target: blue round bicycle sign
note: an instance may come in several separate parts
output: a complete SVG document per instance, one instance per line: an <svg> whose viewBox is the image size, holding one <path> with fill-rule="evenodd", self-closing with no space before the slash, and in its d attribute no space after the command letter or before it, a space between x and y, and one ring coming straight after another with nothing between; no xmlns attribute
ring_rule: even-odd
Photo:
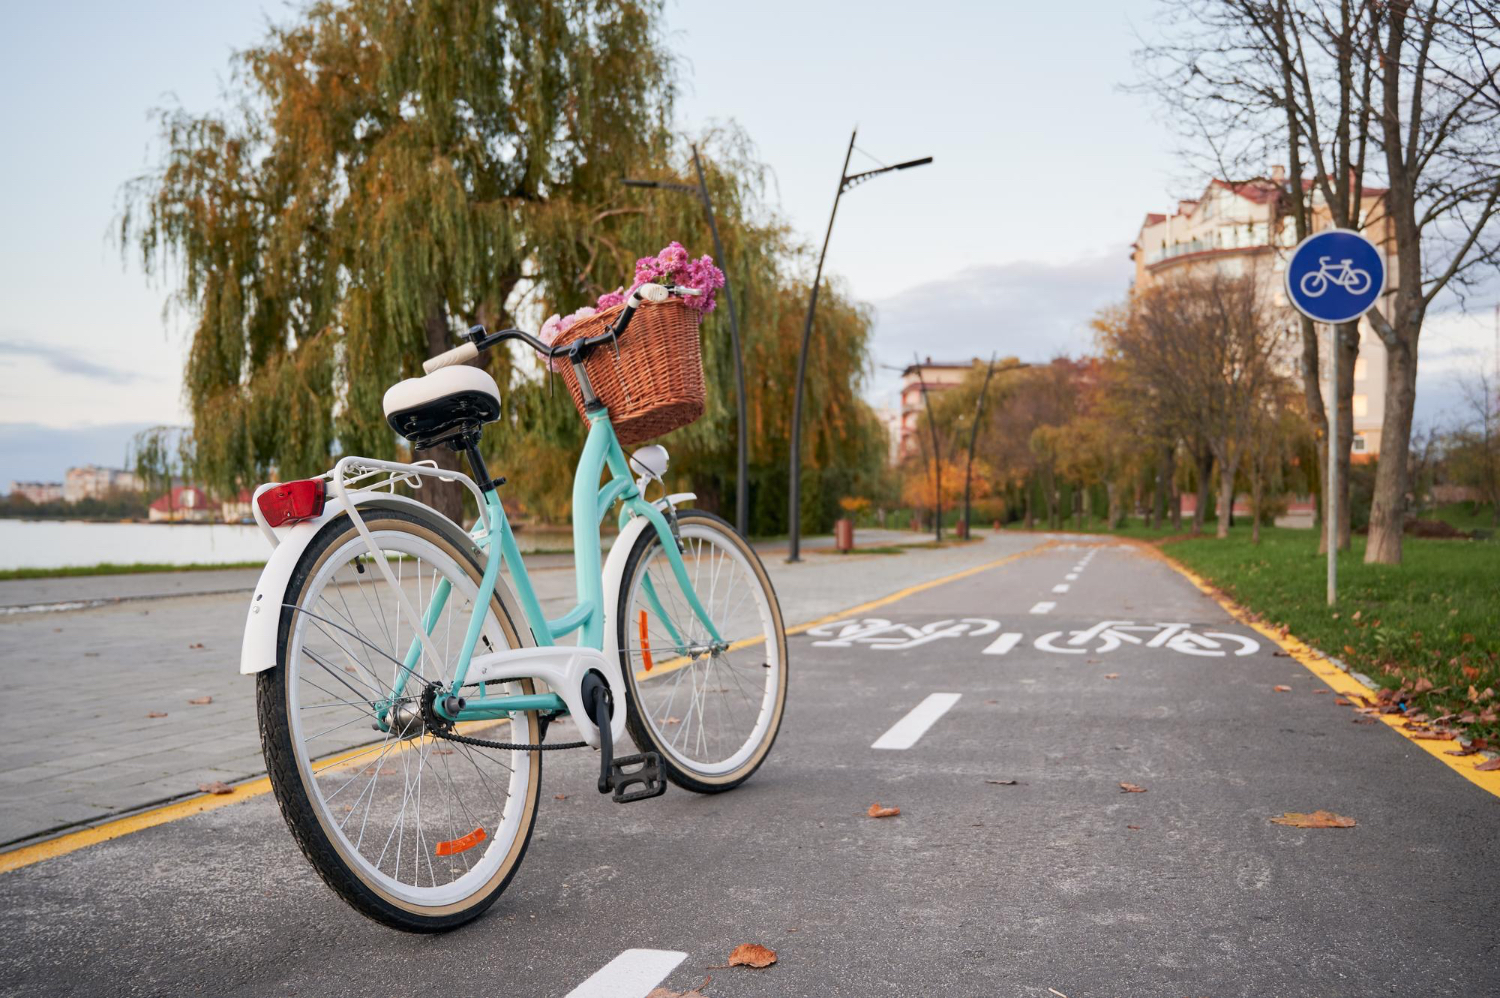
<svg viewBox="0 0 1500 998"><path fill-rule="evenodd" d="M1286 288L1289 300L1301 312L1316 321L1334 323L1350 321L1364 314L1376 301L1384 289L1386 275L1383 259L1377 247L1359 232L1343 229L1333 229L1316 233L1303 240L1293 251L1286 269Z"/></svg>

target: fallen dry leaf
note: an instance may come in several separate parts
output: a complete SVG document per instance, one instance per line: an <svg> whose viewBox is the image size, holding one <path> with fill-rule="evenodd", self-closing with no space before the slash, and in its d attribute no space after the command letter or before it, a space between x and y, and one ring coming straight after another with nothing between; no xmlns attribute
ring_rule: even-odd
<svg viewBox="0 0 1500 998"><path fill-rule="evenodd" d="M168 716L168 712L156 711L150 711L146 716L149 718L162 718Z"/></svg>
<svg viewBox="0 0 1500 998"><path fill-rule="evenodd" d="M663 723L666 725L675 725L681 723L680 718L673 716L668 716Z"/></svg>
<svg viewBox="0 0 1500 998"><path fill-rule="evenodd" d="M872 818L882 818L899 816L901 812L899 807L884 807L877 802L868 809L867 815Z"/></svg>
<svg viewBox="0 0 1500 998"><path fill-rule="evenodd" d="M1273 685L1273 691L1278 692L1291 692L1292 687L1284 685Z"/></svg>
<svg viewBox="0 0 1500 998"><path fill-rule="evenodd" d="M1457 737L1453 732L1445 731L1430 731L1416 730L1411 732L1411 736L1416 739L1425 740L1452 740Z"/></svg>
<svg viewBox="0 0 1500 998"><path fill-rule="evenodd" d="M1351 701L1342 697L1336 697L1333 702L1335 705L1348 706L1352 705Z"/></svg>
<svg viewBox="0 0 1500 998"><path fill-rule="evenodd" d="M186 702L191 705L207 705L212 703L212 696L204 696L196 698L190 699Z"/></svg>
<svg viewBox="0 0 1500 998"><path fill-rule="evenodd" d="M1341 816L1325 810L1318 810L1310 813L1288 812L1280 816L1271 818L1272 823L1299 828L1344 828L1353 827L1357 824L1354 819Z"/></svg>
<svg viewBox="0 0 1500 998"><path fill-rule="evenodd" d="M1108 680L1112 680L1120 678L1118 673L1108 673L1110 674L1105 674L1104 678Z"/></svg>
<svg viewBox="0 0 1500 998"><path fill-rule="evenodd" d="M1431 680L1424 676L1418 679L1412 688L1412 694L1418 694L1433 690L1434 686Z"/></svg>
<svg viewBox="0 0 1500 998"><path fill-rule="evenodd" d="M1465 665L1460 667L1463 675L1470 680L1478 680L1480 673L1480 669L1473 666Z"/></svg>
<svg viewBox="0 0 1500 998"><path fill-rule="evenodd" d="M746 943L736 946L729 956L729 966L744 966L759 969L767 967L777 962L777 955L775 951L761 945L753 943Z"/></svg>
<svg viewBox="0 0 1500 998"><path fill-rule="evenodd" d="M1376 719L1374 717L1363 716L1359 717L1352 718L1353 723L1367 725L1376 723Z"/></svg>
<svg viewBox="0 0 1500 998"><path fill-rule="evenodd" d="M1132 825L1127 825L1126 828L1130 830L1140 830L1142 826Z"/></svg>
<svg viewBox="0 0 1500 998"><path fill-rule="evenodd" d="M1127 782L1121 782L1119 785L1123 793L1141 793L1148 792L1146 788Z"/></svg>
<svg viewBox="0 0 1500 998"><path fill-rule="evenodd" d="M561 801L567 799L567 794L555 794L553 799Z"/></svg>
<svg viewBox="0 0 1500 998"><path fill-rule="evenodd" d="M1475 770L1485 772L1500 770L1500 757L1486 761L1475 766Z"/></svg>
<svg viewBox="0 0 1500 998"><path fill-rule="evenodd" d="M200 642L189 645L189 649L202 649L205 647L203 643Z"/></svg>
<svg viewBox="0 0 1500 998"><path fill-rule="evenodd" d="M992 780L985 780L986 784L1008 786L1018 785L1019 781L1014 779L1006 780Z"/></svg>
<svg viewBox="0 0 1500 998"><path fill-rule="evenodd" d="M211 781L213 782L203 783L198 785L198 789L203 793L217 795L233 794L234 788L220 781Z"/></svg>
<svg viewBox="0 0 1500 998"><path fill-rule="evenodd" d="M988 705L992 705L997 704L1000 702L996 699L988 699L983 702Z"/></svg>
<svg viewBox="0 0 1500 998"><path fill-rule="evenodd" d="M1316 689L1311 692L1316 695L1321 695L1329 693L1331 691L1324 689Z"/></svg>
<svg viewBox="0 0 1500 998"><path fill-rule="evenodd" d="M1477 747L1471 743L1469 746L1461 746L1456 749L1446 751L1445 754L1456 756L1466 756L1475 754L1479 751Z"/></svg>

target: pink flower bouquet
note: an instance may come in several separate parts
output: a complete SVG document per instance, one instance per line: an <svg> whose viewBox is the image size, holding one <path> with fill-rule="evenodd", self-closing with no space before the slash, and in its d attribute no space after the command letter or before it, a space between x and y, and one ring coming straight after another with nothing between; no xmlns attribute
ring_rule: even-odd
<svg viewBox="0 0 1500 998"><path fill-rule="evenodd" d="M708 254L693 261L679 242L674 241L654 256L639 258L636 263L634 279L629 291L622 288L601 296L596 307L601 310L621 303L638 287L646 283L670 284L693 288L702 292L701 296L685 297L683 300L687 306L703 314L711 313L716 305L716 291L725 285L724 275Z"/></svg>

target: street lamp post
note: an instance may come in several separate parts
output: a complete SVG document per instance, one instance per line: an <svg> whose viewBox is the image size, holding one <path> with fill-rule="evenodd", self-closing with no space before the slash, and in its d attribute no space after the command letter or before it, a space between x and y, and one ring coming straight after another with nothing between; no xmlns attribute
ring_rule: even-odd
<svg viewBox="0 0 1500 998"><path fill-rule="evenodd" d="M941 487L941 452L935 418L933 413L929 394L922 371L920 358L914 354L914 369L917 374L920 391L928 418L930 435L932 439L935 486L935 541L940 545L942 540L942 517L943 513Z"/></svg>
<svg viewBox="0 0 1500 998"><path fill-rule="evenodd" d="M851 135L812 286L799 354L793 406L790 448L789 528L790 538L788 562L800 562L800 438L801 418L808 353L823 267L834 221L841 196L847 190L877 175L932 163L932 157L926 157L851 175L847 172L857 133L856 128Z"/></svg>
<svg viewBox="0 0 1500 998"><path fill-rule="evenodd" d="M702 203L711 233L716 258L725 275L724 294L728 310L735 371L737 436L736 505L736 528L741 535L748 535L748 465L747 404L742 349L738 327L737 314L728 276L729 269L697 147L691 147L698 183L696 187L686 184L625 178L621 180L624 186L670 190L694 194Z"/></svg>
<svg viewBox="0 0 1500 998"><path fill-rule="evenodd" d="M972 465L974 457L979 427L982 417L989 384L995 370L995 357L993 353L977 400L973 426L971 427L965 475L963 524L965 536L971 536L972 531L970 502L971 498Z"/></svg>

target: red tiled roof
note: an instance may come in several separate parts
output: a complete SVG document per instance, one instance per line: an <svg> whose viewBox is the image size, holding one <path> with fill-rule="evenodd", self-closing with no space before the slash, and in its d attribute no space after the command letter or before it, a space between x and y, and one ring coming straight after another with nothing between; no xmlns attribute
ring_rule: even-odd
<svg viewBox="0 0 1500 998"><path fill-rule="evenodd" d="M180 509L207 509L209 505L207 497L199 488L191 486L176 486L171 489L170 502L167 495L162 495L150 504L151 509L161 512L167 512Z"/></svg>

